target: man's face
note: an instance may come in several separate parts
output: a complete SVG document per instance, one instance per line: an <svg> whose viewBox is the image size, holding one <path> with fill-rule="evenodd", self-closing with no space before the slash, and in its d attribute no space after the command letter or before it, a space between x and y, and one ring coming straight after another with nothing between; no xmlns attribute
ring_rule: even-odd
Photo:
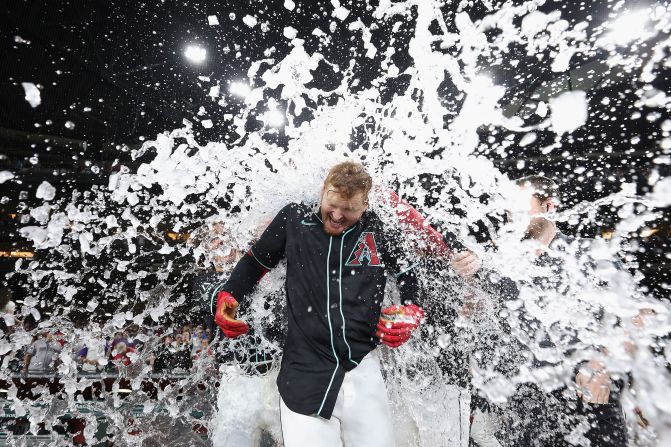
<svg viewBox="0 0 671 447"><path fill-rule="evenodd" d="M515 228L524 233L524 238L534 237L541 233L548 225L553 225L552 221L548 219L547 214L555 211L556 207L554 200L550 199L543 201L533 195L534 191L533 188L526 186L519 186L519 193L510 198L510 202L506 213L508 222L514 225L510 228Z"/></svg>
<svg viewBox="0 0 671 447"><path fill-rule="evenodd" d="M553 225L552 221L549 220L546 215L555 210L555 204L553 199L541 200L537 197L533 195L533 190L529 187L520 187L522 193L526 196L528 196L528 205L526 209L529 221L526 232L527 237L536 238L549 225Z"/></svg>
<svg viewBox="0 0 671 447"><path fill-rule="evenodd" d="M323 222L323 228L326 233L332 236L336 236L341 234L348 228L358 222L364 212L367 208L367 202L362 192L348 199L344 197L331 185L328 184L323 187L320 206L321 218Z"/></svg>

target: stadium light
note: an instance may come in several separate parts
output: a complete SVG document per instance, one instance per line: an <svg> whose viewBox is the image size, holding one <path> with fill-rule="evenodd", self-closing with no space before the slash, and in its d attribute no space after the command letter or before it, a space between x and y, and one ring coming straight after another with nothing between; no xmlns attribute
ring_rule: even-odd
<svg viewBox="0 0 671 447"><path fill-rule="evenodd" d="M206 59L207 53L205 48L195 45L188 45L184 52L184 55L190 62L195 64L199 64L203 63Z"/></svg>

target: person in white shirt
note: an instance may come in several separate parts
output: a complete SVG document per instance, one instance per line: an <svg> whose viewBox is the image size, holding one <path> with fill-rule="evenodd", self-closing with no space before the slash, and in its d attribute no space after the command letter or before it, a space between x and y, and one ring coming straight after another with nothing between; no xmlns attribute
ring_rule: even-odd
<svg viewBox="0 0 671 447"><path fill-rule="evenodd" d="M26 352L24 359L24 373L35 374L51 374L55 372L55 363L63 347L55 340L51 330L46 330L40 334L38 339L33 342Z"/></svg>

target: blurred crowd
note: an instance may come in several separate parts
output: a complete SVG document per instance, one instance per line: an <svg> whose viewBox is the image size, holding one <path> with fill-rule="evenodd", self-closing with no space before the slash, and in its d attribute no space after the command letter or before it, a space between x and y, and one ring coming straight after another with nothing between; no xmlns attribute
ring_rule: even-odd
<svg viewBox="0 0 671 447"><path fill-rule="evenodd" d="M214 333L203 324L188 323L180 327L167 328L163 327L148 328L133 324L111 335L105 335L100 327L95 324L81 335L78 330L71 334L45 323L39 324L33 315L28 315L21 320L13 314L15 306L8 289L2 289L0 334L4 334L6 340L16 340L22 349L2 351L2 368L16 373L31 375L54 375L65 359L72 359L80 373L87 374L112 373L117 372L121 368L139 364L145 365L150 373L180 374L189 373L199 359L214 356L212 345Z"/></svg>
<svg viewBox="0 0 671 447"><path fill-rule="evenodd" d="M221 281L222 273L228 270L240 253L230 247L229 236L220 221L211 221L195 232L188 242L193 247L198 271L192 283L193 302L197 308L194 313L204 315L203 324L189 323L179 326L167 327L163 325L148 327L131 324L117 332L111 332L109 323L104 329L92 321L76 322L72 319L45 318L36 312L26 315L19 315L10 287L0 287L0 307L2 314L0 321L0 358L3 369L14 374L43 375L65 374L69 371L73 360L81 374L115 373L122 367L141 365L148 367L144 372L163 374L182 374L192 372L195 362L206 357L213 357L215 353L212 345L217 330L211 315L211 295ZM251 232L256 238L265 227L265 223Z"/></svg>

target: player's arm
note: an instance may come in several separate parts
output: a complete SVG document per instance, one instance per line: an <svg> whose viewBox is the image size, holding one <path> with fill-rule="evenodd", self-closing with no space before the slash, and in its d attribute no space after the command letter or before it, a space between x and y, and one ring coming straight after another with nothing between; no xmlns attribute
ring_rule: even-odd
<svg viewBox="0 0 671 447"><path fill-rule="evenodd" d="M394 191L388 190L389 202L399 218L399 220L406 229L411 229L417 231L420 235L422 239L424 247L429 253L444 256L450 256L452 252L443 235L426 222L426 218L411 205L406 201L400 198Z"/></svg>
<svg viewBox="0 0 671 447"><path fill-rule="evenodd" d="M244 322L236 319L236 312L239 304L247 298L253 291L257 284L266 273L277 265L284 256L286 240L286 231L291 205L288 205L279 212L258 240L235 266L228 280L218 292L214 317L217 324L228 338L234 338L244 334L249 330L249 326Z"/></svg>

